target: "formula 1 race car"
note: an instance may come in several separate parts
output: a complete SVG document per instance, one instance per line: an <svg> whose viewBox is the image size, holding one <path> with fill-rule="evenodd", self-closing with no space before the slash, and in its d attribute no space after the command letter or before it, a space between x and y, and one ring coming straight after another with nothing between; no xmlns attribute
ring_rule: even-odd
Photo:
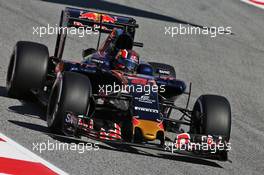
<svg viewBox="0 0 264 175"><path fill-rule="evenodd" d="M54 56L49 56L49 51L45 45L26 41L18 41L11 56L7 74L7 89L9 97L24 98L29 92L34 94L47 108L46 118L48 127L53 133L61 133L71 137L79 137L83 136L104 141L123 143L131 143L135 145L147 145L154 141L158 148L164 149L168 140L179 148L186 144L191 145L190 152L211 155L210 149L206 151L194 151L192 143L211 144L215 149L220 143L228 143L230 138L231 124L231 106L225 97L214 95L203 95L198 98L192 110L188 109L191 90L191 85L187 93L186 83L176 78L175 67L162 63L140 61L137 53L132 50L134 46L143 47L142 43L134 42L135 31L138 26L134 18L71 8L67 8L62 11L60 22L61 31L64 27L89 28L98 33L99 37L96 49L92 48L85 49L82 54L84 61L76 62L62 60L63 52L67 33L59 32L57 38ZM183 94L187 94L187 107L179 107L174 105L175 100ZM228 145L224 144L224 150L217 149L214 155L223 160L227 160ZM104 32L109 36L99 48L101 36ZM173 110L179 111L183 114L176 119L177 115L172 117ZM170 132L175 134L175 139L170 139L165 135ZM186 125L190 128L187 132L180 129L181 125Z"/></svg>

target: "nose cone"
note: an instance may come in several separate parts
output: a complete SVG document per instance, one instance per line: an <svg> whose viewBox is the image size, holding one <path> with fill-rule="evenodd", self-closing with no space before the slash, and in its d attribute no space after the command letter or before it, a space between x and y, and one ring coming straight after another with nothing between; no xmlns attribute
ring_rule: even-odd
<svg viewBox="0 0 264 175"><path fill-rule="evenodd" d="M141 129L143 138L148 141L152 141L156 139L157 139L157 133L160 132L164 132L163 124L156 121L144 120L140 119L136 119L137 121L138 122L133 122L134 124L134 128L136 127Z"/></svg>

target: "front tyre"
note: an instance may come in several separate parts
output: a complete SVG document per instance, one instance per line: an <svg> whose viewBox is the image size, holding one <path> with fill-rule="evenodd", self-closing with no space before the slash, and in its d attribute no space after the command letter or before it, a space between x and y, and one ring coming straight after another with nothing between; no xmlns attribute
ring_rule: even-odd
<svg viewBox="0 0 264 175"><path fill-rule="evenodd" d="M47 123L48 127L52 132L57 133L63 129L63 125L67 112L71 112L77 115L87 115L89 109L91 96L92 94L92 89L90 81L88 77L79 73L71 72L64 72L55 82L52 89L49 100L47 111Z"/></svg>
<svg viewBox="0 0 264 175"><path fill-rule="evenodd" d="M230 104L226 98L221 96L213 95L201 95L197 100L194 106L192 114L190 132L191 134L214 135L220 135L224 137L225 139L224 141L228 142L230 138L231 126L231 109ZM219 151L218 154L220 159L223 160L227 160L227 151Z"/></svg>

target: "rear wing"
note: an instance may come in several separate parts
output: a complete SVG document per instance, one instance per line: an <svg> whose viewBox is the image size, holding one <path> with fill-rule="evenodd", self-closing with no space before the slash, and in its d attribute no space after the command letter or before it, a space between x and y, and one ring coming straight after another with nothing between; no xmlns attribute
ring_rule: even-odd
<svg viewBox="0 0 264 175"><path fill-rule="evenodd" d="M111 14L85 10L81 9L72 8L66 7L65 12L68 18L68 26L73 27L77 27L81 26L86 27L90 26L88 27L100 26L98 27L105 26L101 28L101 32L105 32L106 33L111 32L111 29L116 28L121 28L125 30L138 28L138 24L136 24L136 20L134 18L116 15Z"/></svg>
<svg viewBox="0 0 264 175"><path fill-rule="evenodd" d="M62 11L60 21L60 26L57 38L54 56L61 59L63 52L67 33L63 32L63 28L76 27L76 28L81 27L85 28L89 27L93 29L94 30L99 31L99 36L98 43L99 45L101 33L109 33L115 28L123 29L124 30L129 33L132 37L134 40L135 33L135 29L138 28L138 24L136 24L136 20L134 18L123 16L106 13L99 12L82 9L80 9L67 7ZM136 42L135 45L137 44Z"/></svg>

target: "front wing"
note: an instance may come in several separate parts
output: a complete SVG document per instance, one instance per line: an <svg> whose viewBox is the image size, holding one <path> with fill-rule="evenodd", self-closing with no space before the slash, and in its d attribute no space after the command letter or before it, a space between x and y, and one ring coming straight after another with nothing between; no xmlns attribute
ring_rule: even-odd
<svg viewBox="0 0 264 175"><path fill-rule="evenodd" d="M218 153L227 152L231 149L230 143L226 142L226 138L221 136L200 135L196 134L182 133L175 133L175 138L173 139L166 138L164 144L162 145L156 143L146 142L139 143L127 142L122 139L121 131L121 127L116 123L107 123L112 126L107 129L103 127L103 125L96 126L94 123L96 119L91 118L88 120L83 116L77 116L72 113L68 113L65 121L64 128L64 133L69 136L82 136L98 141L110 144L114 144L121 147L127 146L131 146L135 147L155 150L169 152L173 154L182 154L194 156L207 157L213 158L218 157Z"/></svg>

